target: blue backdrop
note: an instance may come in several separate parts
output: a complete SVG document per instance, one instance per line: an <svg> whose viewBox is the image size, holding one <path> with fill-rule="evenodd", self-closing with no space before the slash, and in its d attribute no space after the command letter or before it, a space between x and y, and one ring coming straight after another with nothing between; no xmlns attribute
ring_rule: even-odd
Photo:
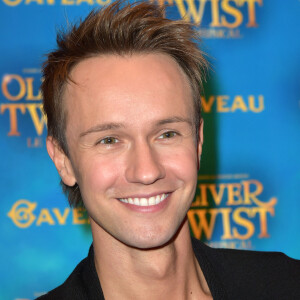
<svg viewBox="0 0 300 300"><path fill-rule="evenodd" d="M209 53L209 58L213 66L202 97L205 126L204 150L199 178L199 185L193 206L188 215L192 234L213 246L261 250L282 251L294 258L300 258L299 220L300 200L298 190L300 186L300 92L299 88L300 68L299 52L300 48L300 4L298 0L283 1L249 0L171 0L161 2L170 4L166 15L172 18L184 18L194 23L203 38L202 48ZM39 90L41 78L40 68L45 54L55 47L55 32L58 27L88 13L92 7L110 4L111 0L0 0L1 59L0 70L1 90L0 94L1 212L0 224L1 240L1 258L0 299L31 299L59 285L87 253L91 238L86 212L79 209L71 210L59 186L59 177L45 149L46 126L41 111L41 96Z"/></svg>

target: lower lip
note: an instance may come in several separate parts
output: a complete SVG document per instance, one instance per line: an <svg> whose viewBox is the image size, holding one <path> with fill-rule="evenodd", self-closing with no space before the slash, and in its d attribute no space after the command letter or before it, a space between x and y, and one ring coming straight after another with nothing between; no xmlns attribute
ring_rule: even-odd
<svg viewBox="0 0 300 300"><path fill-rule="evenodd" d="M169 193L167 197L161 202L159 204L147 206L140 206L128 203L124 203L124 202L117 200L126 207L136 212L147 213L152 213L157 212L165 208L169 201L171 196L171 193Z"/></svg>

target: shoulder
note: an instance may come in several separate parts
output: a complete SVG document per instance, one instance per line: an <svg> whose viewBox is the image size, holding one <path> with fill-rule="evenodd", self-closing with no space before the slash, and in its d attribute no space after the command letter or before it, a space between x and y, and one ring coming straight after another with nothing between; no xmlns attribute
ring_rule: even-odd
<svg viewBox="0 0 300 300"><path fill-rule="evenodd" d="M194 249L196 256L198 251L201 251L205 257L210 263L216 275L222 282L227 292L230 299L239 299L241 295L245 295L243 299L253 299L253 297L259 297L259 299L300 299L300 261L291 258L280 252L267 252L227 249L217 249L211 248L197 241L193 241Z"/></svg>
<svg viewBox="0 0 300 300"><path fill-rule="evenodd" d="M94 255L93 246L90 247L89 255L78 264L74 270L66 280L63 284L52 290L46 294L36 299L39 300L55 300L59 299L70 300L84 300L88 299L93 300L99 300L104 299L103 293L101 288L95 267L94 262Z"/></svg>
<svg viewBox="0 0 300 300"><path fill-rule="evenodd" d="M70 275L63 284L52 290L46 294L36 299L38 300L42 300L63 299L86 299L85 291L84 290L83 285L83 281L82 276L87 263L87 258L85 258L85 259L81 261Z"/></svg>

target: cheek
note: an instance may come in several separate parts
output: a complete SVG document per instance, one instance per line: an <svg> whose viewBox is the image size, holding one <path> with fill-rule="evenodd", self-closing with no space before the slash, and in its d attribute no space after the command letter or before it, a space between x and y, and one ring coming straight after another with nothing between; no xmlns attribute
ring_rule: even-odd
<svg viewBox="0 0 300 300"><path fill-rule="evenodd" d="M177 151L172 154L171 153L164 159L169 168L174 175L178 178L185 182L186 184L190 183L195 184L196 181L197 183L197 172L198 174L197 165L197 156L196 149L193 147L189 148L184 148L179 151Z"/></svg>
<svg viewBox="0 0 300 300"><path fill-rule="evenodd" d="M100 195L109 194L113 192L115 186L117 181L120 174L120 169L118 164L111 160L95 158L86 160L81 165L78 171L79 177L78 183L80 187L82 195L84 199L94 198L95 196Z"/></svg>

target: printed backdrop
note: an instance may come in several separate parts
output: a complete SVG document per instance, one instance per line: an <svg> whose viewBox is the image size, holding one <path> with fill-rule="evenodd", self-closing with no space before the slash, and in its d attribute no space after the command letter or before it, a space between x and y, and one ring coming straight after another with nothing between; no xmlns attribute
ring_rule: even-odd
<svg viewBox="0 0 300 300"><path fill-rule="evenodd" d="M203 37L202 47L208 54L213 67L202 98L205 124L205 136L198 190L191 210L188 215L193 235L213 246L260 250L282 251L292 257L300 259L299 217L300 205L299 188L300 184L300 61L299 57L300 43L300 1L234 0L159 0L160 4L170 4L166 15L172 18L184 18L192 22ZM0 250L1 260L0 299L32 299L62 283L75 266L87 253L91 240L91 234L85 212L79 209L70 209L59 187L59 177L45 149L46 125L41 112L41 96L39 89L41 78L40 68L45 54L55 47L55 32L61 25L85 15L93 8L109 4L112 0L0 0L1 56L0 72L1 88L0 94L1 212L0 222L1 244Z"/></svg>

